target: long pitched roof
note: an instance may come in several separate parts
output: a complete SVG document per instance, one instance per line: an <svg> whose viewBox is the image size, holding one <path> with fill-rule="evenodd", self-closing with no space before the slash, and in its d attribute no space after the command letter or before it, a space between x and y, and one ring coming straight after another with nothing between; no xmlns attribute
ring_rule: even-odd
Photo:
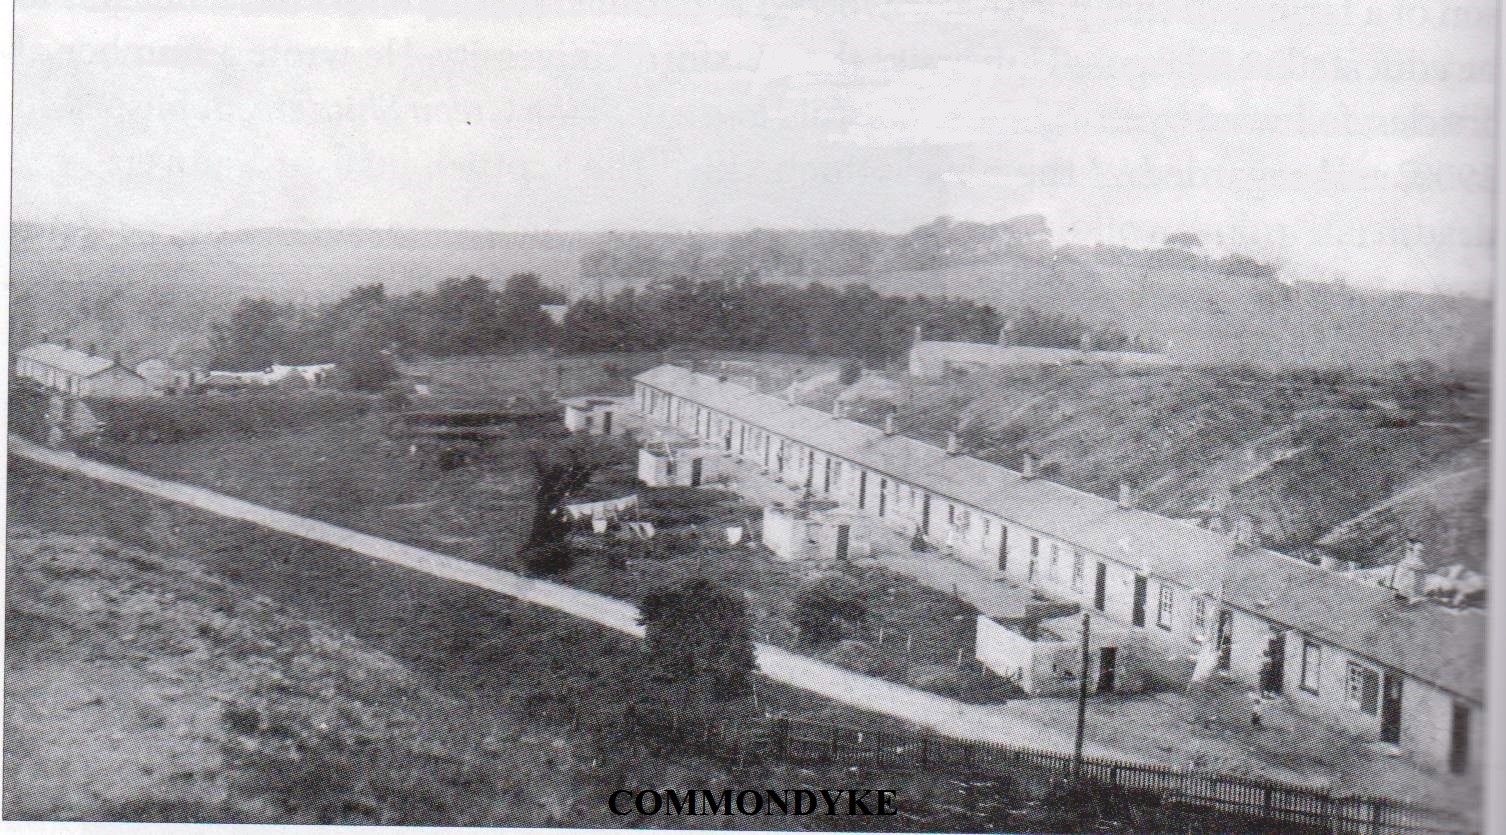
<svg viewBox="0 0 1506 835"><path fill-rule="evenodd" d="M94 356L86 352L52 343L40 343L23 349L17 353L17 358L31 360L65 372L83 377L88 377L108 369L117 364L112 360L105 357Z"/></svg>
<svg viewBox="0 0 1506 835"><path fill-rule="evenodd" d="M949 455L939 447L800 405L673 365L661 365L636 377L637 381L721 412L758 427L1061 540L1104 557L1121 561L1185 586L1216 592L1230 605L1317 638L1476 701L1484 700L1485 617L1482 612L1452 610L1426 602L1404 603L1391 590L1370 585L1269 550L1235 543L1231 537L1142 510L1122 507L1115 501L965 455Z"/></svg>

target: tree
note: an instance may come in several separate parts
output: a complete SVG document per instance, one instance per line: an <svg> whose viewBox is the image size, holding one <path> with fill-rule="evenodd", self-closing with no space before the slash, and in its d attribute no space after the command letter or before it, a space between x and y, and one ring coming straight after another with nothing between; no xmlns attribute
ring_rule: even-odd
<svg viewBox="0 0 1506 835"><path fill-rule="evenodd" d="M859 625L866 619L867 611L858 586L851 578L841 574L828 574L813 580L796 594L792 618L800 633L802 642L813 645L832 643L843 638L848 627Z"/></svg>
<svg viewBox="0 0 1506 835"><path fill-rule="evenodd" d="M680 690L680 708L686 710L723 703L744 695L755 667L751 622L744 598L704 578L693 578L677 585L657 587L646 594L640 605L640 623L645 629L647 647L659 681Z"/></svg>
<svg viewBox="0 0 1506 835"><path fill-rule="evenodd" d="M1176 247L1184 249L1197 249L1203 247L1203 243L1200 238L1196 234L1188 232L1179 232L1168 235L1164 240L1163 245L1169 247Z"/></svg>
<svg viewBox="0 0 1506 835"><path fill-rule="evenodd" d="M292 341L294 308L264 298L242 299L232 312L228 322L211 324L210 344L213 352L212 366L220 370L239 371L264 369L277 362L287 362L302 358L286 356Z"/></svg>
<svg viewBox="0 0 1506 835"><path fill-rule="evenodd" d="M561 506L568 496L586 485L595 469L595 464L583 460L576 450L569 448L565 462L550 461L537 452L533 460L536 476L535 501L529 536L520 552L526 569L533 573L554 574L568 570L573 562L566 540L572 526L561 511Z"/></svg>

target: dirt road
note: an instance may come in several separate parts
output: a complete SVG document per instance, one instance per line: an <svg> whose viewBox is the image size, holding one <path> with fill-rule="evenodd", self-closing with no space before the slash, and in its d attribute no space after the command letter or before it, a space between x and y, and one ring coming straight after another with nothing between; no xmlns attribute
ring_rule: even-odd
<svg viewBox="0 0 1506 835"><path fill-rule="evenodd" d="M199 487L164 480L51 449L11 436L9 452L44 465L134 490L205 511L382 560L431 575L472 585L569 614L641 638L637 608L625 601L489 567L241 500ZM1058 729L1009 715L1006 707L973 705L857 673L762 643L755 645L760 672L767 677L861 709L902 719L953 738L1021 746L1070 753L1074 741ZM1085 754L1130 761L1149 762L1144 756L1088 743Z"/></svg>

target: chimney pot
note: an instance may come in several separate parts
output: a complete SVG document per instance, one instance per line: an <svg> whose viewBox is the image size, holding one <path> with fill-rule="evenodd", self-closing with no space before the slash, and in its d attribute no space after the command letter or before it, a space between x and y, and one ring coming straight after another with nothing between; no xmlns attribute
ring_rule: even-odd
<svg viewBox="0 0 1506 835"><path fill-rule="evenodd" d="M960 445L956 432L949 432L947 436L946 447L946 454L954 456L960 454Z"/></svg>
<svg viewBox="0 0 1506 835"><path fill-rule="evenodd" d="M1135 502L1134 489L1130 482L1126 480L1121 480L1118 485L1118 505L1122 508L1132 508Z"/></svg>
<svg viewBox="0 0 1506 835"><path fill-rule="evenodd" d="M833 402L832 413L833 419L840 419L844 417L844 405L839 399Z"/></svg>
<svg viewBox="0 0 1506 835"><path fill-rule="evenodd" d="M122 365L122 356L121 352L117 350L113 354L113 362L117 365ZM91 355L94 353L91 349Z"/></svg>
<svg viewBox="0 0 1506 835"><path fill-rule="evenodd" d="M1035 477L1038 463L1035 455L1029 452L1025 452L1022 457L1022 461L1021 474L1023 478L1028 479Z"/></svg>
<svg viewBox="0 0 1506 835"><path fill-rule="evenodd" d="M97 343L89 343L87 352L90 357L94 356L98 354L97 347Z"/></svg>
<svg viewBox="0 0 1506 835"><path fill-rule="evenodd" d="M896 433L894 416L892 413L885 417L883 429L884 434L891 436Z"/></svg>

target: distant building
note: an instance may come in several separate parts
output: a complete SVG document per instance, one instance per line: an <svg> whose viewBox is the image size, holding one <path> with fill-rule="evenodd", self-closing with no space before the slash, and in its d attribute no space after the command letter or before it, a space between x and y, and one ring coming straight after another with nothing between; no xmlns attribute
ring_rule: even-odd
<svg viewBox="0 0 1506 835"><path fill-rule="evenodd" d="M135 372L153 386L154 390L161 392L172 392L177 386L177 382L180 373L163 359L154 357L138 363L135 367Z"/></svg>
<svg viewBox="0 0 1506 835"><path fill-rule="evenodd" d="M257 386L269 386L296 379L310 386L318 386L325 383L335 363L303 365L285 365L275 364L264 370L242 372L210 371L197 384L209 389L232 390Z"/></svg>
<svg viewBox="0 0 1506 835"><path fill-rule="evenodd" d="M153 385L135 371L121 364L118 353L113 359L74 349L70 344L39 343L17 352L15 363L15 375L35 381L49 389L65 394L83 397L105 397L120 398L150 396L155 393Z"/></svg>
<svg viewBox="0 0 1506 835"><path fill-rule="evenodd" d="M274 364L262 374L268 384L273 384L296 377L301 379L310 386L316 386L323 385L335 367L333 363L323 364L293 365L282 365Z"/></svg>
<svg viewBox="0 0 1506 835"><path fill-rule="evenodd" d="M561 399L564 410L563 420L566 430L604 436L619 435L641 427L642 423L633 406L630 398L584 397Z"/></svg>
<svg viewBox="0 0 1506 835"><path fill-rule="evenodd" d="M966 370L1018 366L1063 365L1074 363L1092 363L1134 367L1159 367L1176 365L1175 361L1168 355L1155 353L1089 350L963 342L917 341L909 352L909 373L916 376L939 376L953 370Z"/></svg>

